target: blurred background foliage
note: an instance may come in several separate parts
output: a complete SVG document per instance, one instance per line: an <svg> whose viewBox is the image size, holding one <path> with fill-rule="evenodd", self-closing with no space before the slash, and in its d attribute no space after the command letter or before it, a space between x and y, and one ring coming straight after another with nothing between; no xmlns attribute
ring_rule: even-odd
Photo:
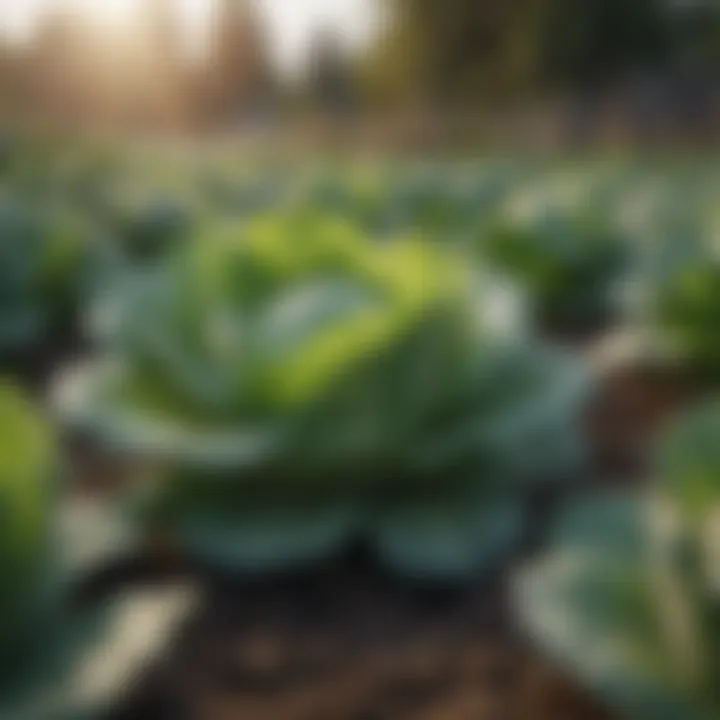
<svg viewBox="0 0 720 720"><path fill-rule="evenodd" d="M71 12L71 3L48 4L23 43L5 39L0 50L0 103L3 119L106 129L200 133L285 126L309 115L343 120L373 117L385 111L441 113L449 122L452 112L471 111L490 113L509 105L538 101L560 103L578 126L611 104L639 116L638 126L665 115L675 125L714 117L720 44L720 8L714 0L688 3L677 0L584 0L525 0L501 4L484 0L409 0L367 1L373 29L359 47L350 46L348 28L317 18L302 49L304 56L290 74L277 66L278 38L268 31L272 6L243 0L217 0L207 15L207 42L202 53L189 56L180 29L178 5L172 0L151 0L122 31L112 33L92 21L89 12Z"/></svg>
<svg viewBox="0 0 720 720"><path fill-rule="evenodd" d="M689 47L702 62L716 61L720 49L719 18L717 3L673 3L666 0L639 0L629 3L618 0L589 0L579 3L568 0L527 0L504 4L466 0L437 3L426 0L392 0L385 34L367 59L373 79L393 95L412 90L432 100L471 103L494 96L509 97L524 93L541 93L562 88L585 94L605 90L641 71L669 71L687 56Z"/></svg>

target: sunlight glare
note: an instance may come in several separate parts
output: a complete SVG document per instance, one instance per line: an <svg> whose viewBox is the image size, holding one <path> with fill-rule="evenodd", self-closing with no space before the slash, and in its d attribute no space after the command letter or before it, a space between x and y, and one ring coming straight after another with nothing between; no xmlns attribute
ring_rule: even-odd
<svg viewBox="0 0 720 720"><path fill-rule="evenodd" d="M82 14L104 22L116 23L122 23L131 21L139 15L147 6L151 0L65 0L71 7L76 8ZM176 7L181 18L188 22L201 22L207 15L212 5L214 0L170 0L169 4Z"/></svg>
<svg viewBox="0 0 720 720"><path fill-rule="evenodd" d="M131 21L139 11L141 4L139 0L68 0L72 8L77 10L78 12L95 20L110 23L123 23Z"/></svg>

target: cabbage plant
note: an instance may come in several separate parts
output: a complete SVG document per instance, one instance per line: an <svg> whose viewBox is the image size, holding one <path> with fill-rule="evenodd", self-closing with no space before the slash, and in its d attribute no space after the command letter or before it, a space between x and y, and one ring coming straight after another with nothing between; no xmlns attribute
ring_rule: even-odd
<svg viewBox="0 0 720 720"><path fill-rule="evenodd" d="M346 217L374 236L382 238L413 232L444 243L452 242L460 244L478 234L492 216L491 212L506 194L513 179L512 168L497 164L458 166L439 163L426 166L411 165L406 168L378 168L326 173L300 184L300 191L294 199L298 205Z"/></svg>
<svg viewBox="0 0 720 720"><path fill-rule="evenodd" d="M44 616L48 602L52 599L48 582L50 539L49 531L55 492L52 484L58 479L52 476L55 469L52 444L48 433L15 390L2 383L0 387L0 500L3 520L0 526L0 565L3 576L2 611L0 615L0 662L7 672L19 650L27 646L29 640L41 641L45 630L35 623ZM6 678L6 671L0 677Z"/></svg>
<svg viewBox="0 0 720 720"><path fill-rule="evenodd" d="M290 194L289 201L293 206L316 212L322 212L342 217L378 237L385 237L404 229L401 224L401 212L396 196L397 190L389 171L377 171L373 173L326 171L297 179L295 193Z"/></svg>
<svg viewBox="0 0 720 720"><path fill-rule="evenodd" d="M166 196L159 196L148 190L142 197L127 198L117 197L118 191L108 193L108 197L101 203L97 217L102 229L114 244L122 258L132 264L159 261L174 245L183 241L191 231L193 220L193 211L189 202Z"/></svg>
<svg viewBox="0 0 720 720"><path fill-rule="evenodd" d="M159 629L167 635L168 629L188 607L181 590L171 587L157 592L158 600L145 590L126 586L114 597L109 588L90 594L76 592L101 568L132 551L135 541L134 529L114 510L94 501L67 498L61 487L65 469L50 428L15 386L2 380L0 387L0 588L0 716L9 720L93 720L104 717L137 671L135 664L147 658ZM133 638L138 617L142 618L140 640Z"/></svg>
<svg viewBox="0 0 720 720"><path fill-rule="evenodd" d="M85 264L87 257L84 234L70 214L51 208L40 208L16 198L6 197L0 203L0 358L17 357L64 337L76 329L81 300Z"/></svg>
<svg viewBox="0 0 720 720"><path fill-rule="evenodd" d="M659 283L656 300L656 321L661 338L667 348L676 357L702 373L717 377L720 372L720 263L711 258L704 261L695 260L683 264L666 274L666 278Z"/></svg>
<svg viewBox="0 0 720 720"><path fill-rule="evenodd" d="M662 447L658 469L660 483L651 498L609 497L586 501L570 509L558 524L553 545L546 557L524 573L518 584L519 613L543 649L571 674L576 674L628 718L643 720L709 720L720 716L720 492L720 405L716 403L693 409L675 425Z"/></svg>
<svg viewBox="0 0 720 720"><path fill-rule="evenodd" d="M65 604L73 571L67 557L58 550L59 529L58 456L49 430L15 388L4 382L0 386L0 570L2 593L0 604L0 716L20 720L66 720L89 717L85 712L90 709L72 701L66 693L67 685L87 643L94 634L87 623L70 617Z"/></svg>
<svg viewBox="0 0 720 720"><path fill-rule="evenodd" d="M63 383L59 403L68 420L90 427L111 447L165 461L166 475L148 495L150 518L170 529L182 550L229 568L271 568L328 557L354 538L364 538L390 566L411 574L461 576L485 567L515 543L523 525L523 495L529 484L562 477L579 458L576 416L584 397L585 377L569 358L539 347L500 344L484 326L481 296L466 265L415 239L377 245L343 220L304 212L265 218L206 234L118 299L106 336L110 349L108 361L83 368Z"/></svg>
<svg viewBox="0 0 720 720"><path fill-rule="evenodd" d="M443 240L470 240L484 229L492 219L498 206L505 201L518 177L518 168L510 164L491 162L476 165L432 164L409 168L406 172L401 173L394 189L393 199L398 219L404 226L424 232Z"/></svg>
<svg viewBox="0 0 720 720"><path fill-rule="evenodd" d="M481 248L495 267L517 281L527 293L532 311L539 325L552 329L583 329L604 324L617 312L615 289L630 259L624 237L608 223L589 213L549 209L538 212L501 214L482 239Z"/></svg>

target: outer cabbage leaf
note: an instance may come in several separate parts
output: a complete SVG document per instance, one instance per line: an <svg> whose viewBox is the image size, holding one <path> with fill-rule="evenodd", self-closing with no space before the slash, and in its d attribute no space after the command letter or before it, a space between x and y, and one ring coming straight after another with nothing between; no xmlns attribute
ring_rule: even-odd
<svg viewBox="0 0 720 720"><path fill-rule="evenodd" d="M87 652L102 641L107 621L118 608L112 605L87 607L80 612L70 609L68 601L72 585L101 562L128 547L134 536L120 520L109 526L110 515L103 513L91 523L87 522L88 513L74 511L61 519L58 456L50 431L18 391L6 382L0 388L0 570L2 594L0 601L0 716L20 720L67 720L94 716L96 705L109 699L100 693L90 699L70 693L70 689Z"/></svg>

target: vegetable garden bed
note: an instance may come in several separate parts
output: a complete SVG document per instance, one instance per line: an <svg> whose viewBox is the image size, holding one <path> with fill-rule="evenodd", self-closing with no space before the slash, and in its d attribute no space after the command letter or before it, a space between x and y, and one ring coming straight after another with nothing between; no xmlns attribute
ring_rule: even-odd
<svg viewBox="0 0 720 720"><path fill-rule="evenodd" d="M541 663L530 651L508 617L503 574L468 590L428 590L397 583L360 556L334 566L271 581L209 579L209 595L202 609L190 619L164 662L153 668L111 716L113 720L180 720L232 720L239 718L286 720L356 720L362 718L409 720L604 720L610 717L589 696Z"/></svg>
<svg viewBox="0 0 720 720"><path fill-rule="evenodd" d="M200 602L174 605L181 628L158 655L135 652L147 626L130 613L116 640L120 666L99 661L126 682L105 720L603 720L612 717L596 698L622 708L671 695L701 713L675 717L715 720L714 657L672 651L665 666L658 646L678 650L642 546L652 546L690 625L709 626L716 598L705 568L720 559L709 510L717 500L720 408L690 408L711 394L720 360L716 337L719 271L706 232L695 227L700 184L665 217L666 198L650 180L568 172L498 174L498 168L449 169L447 177L430 169L294 183L239 183L233 167L156 204L149 189L126 206L99 196L43 198L93 218L92 238L72 223L36 227L34 194L20 217L1 217L0 248L14 264L0 292L4 369L35 392L34 405L11 383L0 395L0 500L9 503L7 567L12 608L23 621L0 629L0 652L6 639L37 660L45 646L64 661L61 681L73 675L87 648L66 649L66 626L105 599L188 583ZM616 322L648 343L634 355L603 347ZM83 363L67 373L68 348L48 340L65 327L93 339L90 346L69 348ZM29 677L22 703L55 697L57 678ZM656 537L644 522L662 499L671 519ZM0 717L16 701L13 681L0 685ZM37 643L37 621L48 607L53 633ZM679 239L695 231L696 248L681 261ZM75 541L54 534L67 514ZM150 615L163 621L162 595ZM41 411L50 384L50 413ZM74 709L79 697L59 693Z"/></svg>
<svg viewBox="0 0 720 720"><path fill-rule="evenodd" d="M567 678L533 650L513 620L508 593L509 572L523 560L517 555L470 587L426 587L397 579L360 548L331 563L274 577L228 576L192 567L157 535L136 567L126 568L131 581L150 582L177 575L194 577L207 591L203 603L184 623L180 634L158 664L145 669L106 720L234 720L238 718L285 720L445 720L613 720L617 717L578 683ZM686 371L639 362L620 364L604 376L586 418L593 451L589 476L598 478L602 487L638 487L646 484L649 456L664 426L693 400L707 392L706 385ZM98 497L123 485L121 466L81 447L78 477L84 478L77 490ZM544 548L544 535L565 492L561 489L535 499L535 519L521 555L533 556Z"/></svg>
<svg viewBox="0 0 720 720"><path fill-rule="evenodd" d="M523 561L518 555L471 587L429 587L397 580L360 549L331 563L273 578L227 577L195 569L189 573L199 579L208 592L202 607L191 617L161 663L148 670L108 720L183 718L194 720L232 720L242 717L279 720L446 720L613 720L618 717L578 683L569 679L534 651L514 622L508 595L509 571ZM647 483L650 455L663 429L681 410L708 392L707 384L686 370L636 361L612 367L602 379L586 418L592 449L590 476L600 479L598 489L588 488L589 495L609 487L641 487ZM566 493L559 489L547 497L536 497L534 529L526 539L523 555L532 556L544 548L544 530L551 524L557 504ZM183 564L158 541L149 552L158 576L176 571ZM110 473L95 469L93 487Z"/></svg>

